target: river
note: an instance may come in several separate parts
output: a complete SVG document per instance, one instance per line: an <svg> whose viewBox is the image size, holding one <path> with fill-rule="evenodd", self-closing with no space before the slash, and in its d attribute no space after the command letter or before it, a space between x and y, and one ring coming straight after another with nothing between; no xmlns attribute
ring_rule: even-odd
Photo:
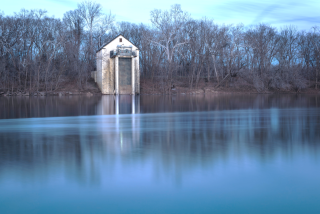
<svg viewBox="0 0 320 214"><path fill-rule="evenodd" d="M224 95L164 96L122 96L118 97L110 96L84 96L28 98L24 97L0 97L0 214L23 213L76 213L167 213L320 213L320 96L314 95Z"/></svg>

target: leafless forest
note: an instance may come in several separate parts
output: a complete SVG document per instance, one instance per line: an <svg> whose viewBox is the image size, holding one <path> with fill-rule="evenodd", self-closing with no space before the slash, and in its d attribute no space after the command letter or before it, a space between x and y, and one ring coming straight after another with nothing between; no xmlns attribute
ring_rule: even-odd
<svg viewBox="0 0 320 214"><path fill-rule="evenodd" d="M23 10L10 17L0 12L0 93L27 93L50 92L59 90L62 83L67 81L72 82L81 90L86 88L91 71L95 70L95 53L97 49L120 33L134 43L140 50L140 60L141 80L150 82L163 91L169 91L178 82L184 81L185 87L194 88L199 87L199 82L203 81L215 87L232 85L231 83L240 78L253 86L257 91L274 90L292 90L299 91L306 88L317 88L319 76L320 62L320 31L316 26L307 32L298 30L293 26L284 26L281 30L265 24L259 24L254 26L234 25L218 25L212 20L207 19L195 20L178 5L173 5L168 11L154 10L150 13L150 25L125 22L116 22L115 15L110 12L106 14L100 4L90 1L84 1L74 10L65 13L63 19L49 18L44 10Z"/></svg>

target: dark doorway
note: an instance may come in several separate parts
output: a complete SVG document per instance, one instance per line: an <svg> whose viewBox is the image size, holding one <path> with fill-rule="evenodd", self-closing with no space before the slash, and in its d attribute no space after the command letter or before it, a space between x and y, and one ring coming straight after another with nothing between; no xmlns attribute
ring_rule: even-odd
<svg viewBox="0 0 320 214"><path fill-rule="evenodd" d="M132 71L131 58L121 58L120 56L119 61L119 93L122 94L131 94L132 92L132 88L131 84L132 78Z"/></svg>

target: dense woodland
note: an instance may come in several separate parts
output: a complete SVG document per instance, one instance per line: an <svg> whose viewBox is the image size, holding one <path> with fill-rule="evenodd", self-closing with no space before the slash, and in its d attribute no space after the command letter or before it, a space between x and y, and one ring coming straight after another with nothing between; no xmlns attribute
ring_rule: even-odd
<svg viewBox="0 0 320 214"><path fill-rule="evenodd" d="M194 88L199 87L199 82L204 81L208 84L216 87L230 85L235 79L240 78L252 85L257 91L274 90L294 90L298 91L305 88L317 88L319 76L320 62L320 31L316 26L307 32L298 30L293 26L286 26L280 29L264 24L259 24L254 26L234 25L218 25L212 20L206 18L199 20L194 19L178 5L173 5L168 11L154 10L150 13L150 25L125 22L116 22L116 16L110 12L105 14L100 4L90 1L84 1L76 9L65 13L62 19L48 17L45 10L22 10L10 17L0 12L0 93L33 93L41 91L50 92L59 90L63 82L68 81L75 83L80 90L85 89L90 78L90 72L96 68L95 53L101 46L119 34L123 35L135 44L140 50L140 68L142 81L151 81L156 87L168 92L176 82L184 82L185 87Z"/></svg>

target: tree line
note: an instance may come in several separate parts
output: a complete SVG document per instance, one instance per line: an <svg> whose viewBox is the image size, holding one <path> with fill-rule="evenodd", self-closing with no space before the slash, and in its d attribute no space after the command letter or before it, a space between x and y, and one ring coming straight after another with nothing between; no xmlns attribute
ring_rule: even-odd
<svg viewBox="0 0 320 214"><path fill-rule="evenodd" d="M183 82L188 88L198 88L200 80L217 87L221 85L231 85L239 76L260 91L269 89L280 90L299 90L309 87L318 88L318 84L320 64L320 31L316 26L308 31L300 31L294 26L286 26L280 29L262 23L254 26L234 25L219 25L210 19L194 19L178 5L172 5L169 11L153 10L150 14L151 24L138 24L127 22L116 22L115 17L111 12L105 14L101 5L92 1L84 1L74 10L66 12L62 19L48 17L46 10L23 10L11 16L6 16L0 12L0 91L8 92L35 93L41 91L48 92L58 90L63 82L74 81L79 89L85 89L90 76L90 72L96 69L95 53L101 46L120 34L127 38L140 49L140 68L142 80L150 81L156 86L168 92L178 82Z"/></svg>

